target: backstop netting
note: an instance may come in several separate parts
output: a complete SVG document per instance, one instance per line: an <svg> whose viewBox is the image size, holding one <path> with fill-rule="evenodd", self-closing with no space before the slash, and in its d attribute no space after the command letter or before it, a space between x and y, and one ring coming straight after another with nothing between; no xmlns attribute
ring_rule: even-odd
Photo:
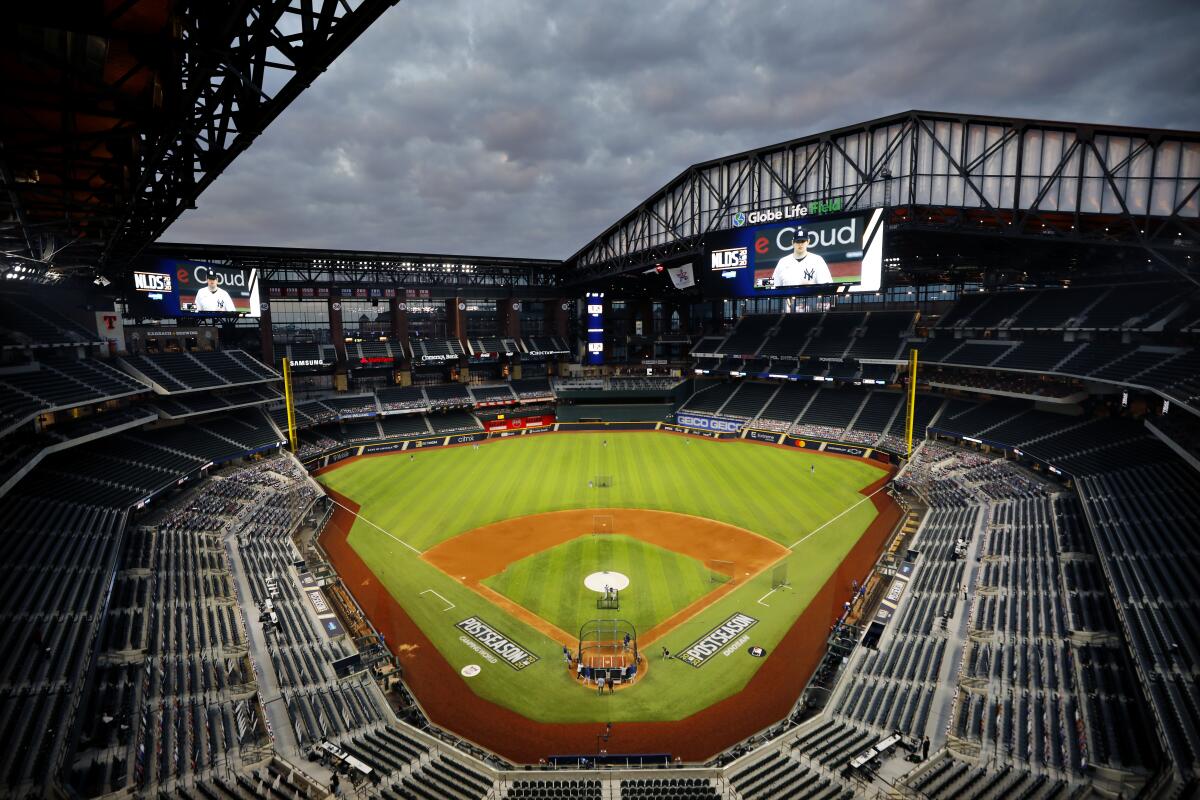
<svg viewBox="0 0 1200 800"><path fill-rule="evenodd" d="M630 621L615 618L590 620L581 627L577 652L578 664L590 669L592 681L602 675L610 682L615 681L619 683L630 675L629 667L636 666L639 661L636 629Z"/></svg>
<svg viewBox="0 0 1200 800"><path fill-rule="evenodd" d="M706 560L705 565L709 573L709 582L723 584L736 582L737 575L735 562L724 560Z"/></svg>
<svg viewBox="0 0 1200 800"><path fill-rule="evenodd" d="M789 585L788 580L788 562L785 560L774 567L772 572L771 589L778 589Z"/></svg>

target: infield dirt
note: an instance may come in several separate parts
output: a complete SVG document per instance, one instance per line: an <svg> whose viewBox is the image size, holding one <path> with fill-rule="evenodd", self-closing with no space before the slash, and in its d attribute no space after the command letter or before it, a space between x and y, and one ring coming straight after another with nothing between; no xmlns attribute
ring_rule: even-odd
<svg viewBox="0 0 1200 800"><path fill-rule="evenodd" d="M583 535L591 535L594 515L612 515L614 531L699 560L731 562L738 574L637 637L641 646L646 646L789 554L787 548L752 532L724 523L680 513L624 508L599 508L555 512L521 517L479 527L441 543L423 553L422 558L480 594L499 607L558 642L574 648L578 637L557 627L482 583L483 579L502 571L507 565Z"/></svg>

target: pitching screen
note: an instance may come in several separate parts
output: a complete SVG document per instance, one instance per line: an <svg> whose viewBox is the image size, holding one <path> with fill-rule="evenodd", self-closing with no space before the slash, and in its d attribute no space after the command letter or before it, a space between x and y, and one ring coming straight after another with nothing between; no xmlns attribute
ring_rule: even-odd
<svg viewBox="0 0 1200 800"><path fill-rule="evenodd" d="M703 282L706 290L714 294L737 297L796 295L842 292L875 291L880 288L883 258L883 208L819 218L800 218L762 225L737 227L706 237L707 268Z"/></svg>
<svg viewBox="0 0 1200 800"><path fill-rule="evenodd" d="M235 316L260 317L260 297L257 269L246 269L178 259L159 259L147 268L133 273L133 288L132 304L139 312L161 317L230 317Z"/></svg>

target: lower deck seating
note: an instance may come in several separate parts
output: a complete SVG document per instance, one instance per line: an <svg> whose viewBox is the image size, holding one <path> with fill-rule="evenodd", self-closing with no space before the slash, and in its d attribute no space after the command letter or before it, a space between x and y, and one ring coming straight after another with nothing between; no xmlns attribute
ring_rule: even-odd
<svg viewBox="0 0 1200 800"><path fill-rule="evenodd" d="M517 800L550 798L566 800L604 800L603 783L596 779L530 779L513 781L509 784L503 797Z"/></svg>

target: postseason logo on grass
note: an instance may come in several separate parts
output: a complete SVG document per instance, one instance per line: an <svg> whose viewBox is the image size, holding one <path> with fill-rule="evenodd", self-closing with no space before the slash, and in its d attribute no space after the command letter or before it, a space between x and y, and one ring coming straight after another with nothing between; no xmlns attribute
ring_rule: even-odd
<svg viewBox="0 0 1200 800"><path fill-rule="evenodd" d="M703 666L711 658L757 623L757 619L740 612L731 616L688 647L676 657L696 668Z"/></svg>
<svg viewBox="0 0 1200 800"><path fill-rule="evenodd" d="M476 641L499 656L507 664L515 670L521 670L539 660L538 656L518 644L478 617L471 617L456 623L456 627Z"/></svg>

